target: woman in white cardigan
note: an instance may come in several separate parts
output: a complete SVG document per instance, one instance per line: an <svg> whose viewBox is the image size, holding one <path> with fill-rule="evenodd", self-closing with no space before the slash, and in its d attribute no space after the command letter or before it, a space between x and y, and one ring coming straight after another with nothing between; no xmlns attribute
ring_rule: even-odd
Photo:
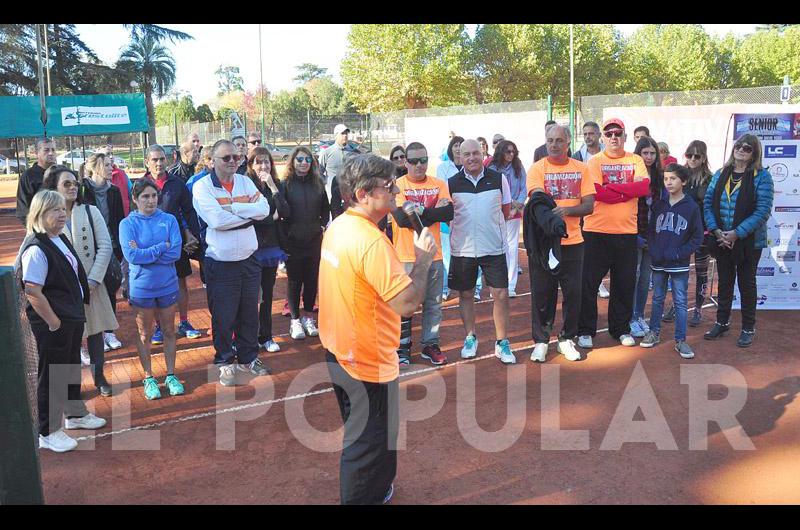
<svg viewBox="0 0 800 530"><path fill-rule="evenodd" d="M90 288L90 303L86 311L86 323L84 329L84 338L86 338L94 383L101 395L107 397L111 395L111 387L103 374L104 358L104 344L103 331L108 330L116 330L119 326L114 314L104 283L106 270L113 255L112 240L103 216L97 207L84 203L78 192L78 180L74 172L65 166L52 166L45 172L42 188L56 191L66 199L68 221L62 232L70 241L77 252L86 271ZM88 220L92 214L92 225Z"/></svg>

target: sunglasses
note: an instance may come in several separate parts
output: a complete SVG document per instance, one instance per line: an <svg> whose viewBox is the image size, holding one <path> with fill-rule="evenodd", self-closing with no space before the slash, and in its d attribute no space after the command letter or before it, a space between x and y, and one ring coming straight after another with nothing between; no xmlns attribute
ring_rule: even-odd
<svg viewBox="0 0 800 530"><path fill-rule="evenodd" d="M261 145L262 143L262 141L260 140L255 140L247 142L252 145Z"/></svg>
<svg viewBox="0 0 800 530"><path fill-rule="evenodd" d="M392 160L396 161L397 160L402 160L406 159L406 155L402 154L401 154L393 157L392 156Z"/></svg>
<svg viewBox="0 0 800 530"><path fill-rule="evenodd" d="M232 161L232 160L236 162L240 161L241 157L240 155L236 154L229 154L231 155L227 155L220 157L215 157L220 160L221 160L226 163L228 163Z"/></svg>
<svg viewBox="0 0 800 530"><path fill-rule="evenodd" d="M620 138L624 135L624 131L618 130L614 130L610 131L607 131L603 133L606 138L611 138L613 137Z"/></svg>
<svg viewBox="0 0 800 530"><path fill-rule="evenodd" d="M414 166L418 164L427 164L429 159L428 157L420 157L418 158L408 158L407 161L410 164Z"/></svg>
<svg viewBox="0 0 800 530"><path fill-rule="evenodd" d="M746 153L752 153L754 149L751 145L742 143L744 144L738 144L734 146L734 150L740 150Z"/></svg>
<svg viewBox="0 0 800 530"><path fill-rule="evenodd" d="M312 157L306 156L298 156L295 158L295 162L300 163L301 163L305 162L310 164L313 160Z"/></svg>
<svg viewBox="0 0 800 530"><path fill-rule="evenodd" d="M702 155L698 154L686 154L684 155L687 160L689 159L694 160L700 160L702 159Z"/></svg>

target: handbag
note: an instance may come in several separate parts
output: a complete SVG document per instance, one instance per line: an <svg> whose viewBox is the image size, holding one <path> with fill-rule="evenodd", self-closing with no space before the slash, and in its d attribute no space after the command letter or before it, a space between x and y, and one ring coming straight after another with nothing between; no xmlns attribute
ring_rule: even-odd
<svg viewBox="0 0 800 530"><path fill-rule="evenodd" d="M114 295L122 284L122 274L121 265L112 252L103 282L109 294ZM97 254L98 248L96 236L91 212L87 204L87 214L92 232L94 245L95 257Z"/></svg>

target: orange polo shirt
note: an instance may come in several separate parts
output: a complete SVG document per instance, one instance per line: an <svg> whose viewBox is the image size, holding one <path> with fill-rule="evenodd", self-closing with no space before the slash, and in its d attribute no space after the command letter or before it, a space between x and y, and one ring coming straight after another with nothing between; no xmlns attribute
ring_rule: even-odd
<svg viewBox="0 0 800 530"><path fill-rule="evenodd" d="M536 188L541 188L553 197L556 204L561 207L571 207L580 205L582 197L595 194L594 181L589 175L587 165L570 157L566 164L560 165L551 162L549 157L545 157L532 165L528 172L527 179L527 188L529 192ZM561 246L578 244L584 241L580 226L580 217L572 216L564 216L564 220L567 228L568 238L561 240Z"/></svg>
<svg viewBox="0 0 800 530"><path fill-rule="evenodd" d="M425 209L434 208L439 200L443 198L451 199L448 183L436 178L427 176L423 182L413 182L406 175L396 180L400 192L396 198L397 206L402 207L403 203L407 201L422 205ZM405 263L415 263L414 233L413 229L403 228L395 226L392 232L395 246L400 260ZM434 260L442 260L440 227L441 223L437 222L428 227L437 244L437 252Z"/></svg>
<svg viewBox="0 0 800 530"><path fill-rule="evenodd" d="M366 215L351 208L331 222L323 237L319 275L319 336L323 346L335 356L342 367L352 378L373 383L387 383L400 377L396 350L400 337L400 315L392 310L387 302L404 290L412 281L405 271L391 242Z"/></svg>
<svg viewBox="0 0 800 530"><path fill-rule="evenodd" d="M646 166L642 158L638 155L626 152L620 157L614 158L610 157L607 151L602 151L592 157L587 164L590 176L595 183L632 183L649 177ZM637 218L638 198L633 198L622 203L610 204L596 201L593 213L584 218L584 231L612 234L637 234Z"/></svg>

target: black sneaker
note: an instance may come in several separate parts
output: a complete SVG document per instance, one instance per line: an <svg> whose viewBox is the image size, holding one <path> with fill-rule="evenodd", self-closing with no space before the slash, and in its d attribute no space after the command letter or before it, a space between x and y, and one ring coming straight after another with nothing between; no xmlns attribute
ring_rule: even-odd
<svg viewBox="0 0 800 530"><path fill-rule="evenodd" d="M393 496L394 490L393 483L391 483L387 492L386 493L384 498L382 502L383 504L387 504L391 499Z"/></svg>
<svg viewBox="0 0 800 530"><path fill-rule="evenodd" d="M662 321L665 322L674 322L675 320L675 316L676 312L675 307L673 304L666 312L662 317Z"/></svg>
<svg viewBox="0 0 800 530"><path fill-rule="evenodd" d="M730 323L723 325L716 322L713 327L708 331L704 334L704 339L709 340L715 340L722 336L730 330Z"/></svg>
<svg viewBox="0 0 800 530"><path fill-rule="evenodd" d="M697 327L700 325L701 321L701 314L700 310L696 309L693 312L691 317L689 321L689 326L692 327Z"/></svg>
<svg viewBox="0 0 800 530"><path fill-rule="evenodd" d="M736 344L737 346L742 348L746 348L752 345L754 338L754 330L750 331L746 330L742 330Z"/></svg>

